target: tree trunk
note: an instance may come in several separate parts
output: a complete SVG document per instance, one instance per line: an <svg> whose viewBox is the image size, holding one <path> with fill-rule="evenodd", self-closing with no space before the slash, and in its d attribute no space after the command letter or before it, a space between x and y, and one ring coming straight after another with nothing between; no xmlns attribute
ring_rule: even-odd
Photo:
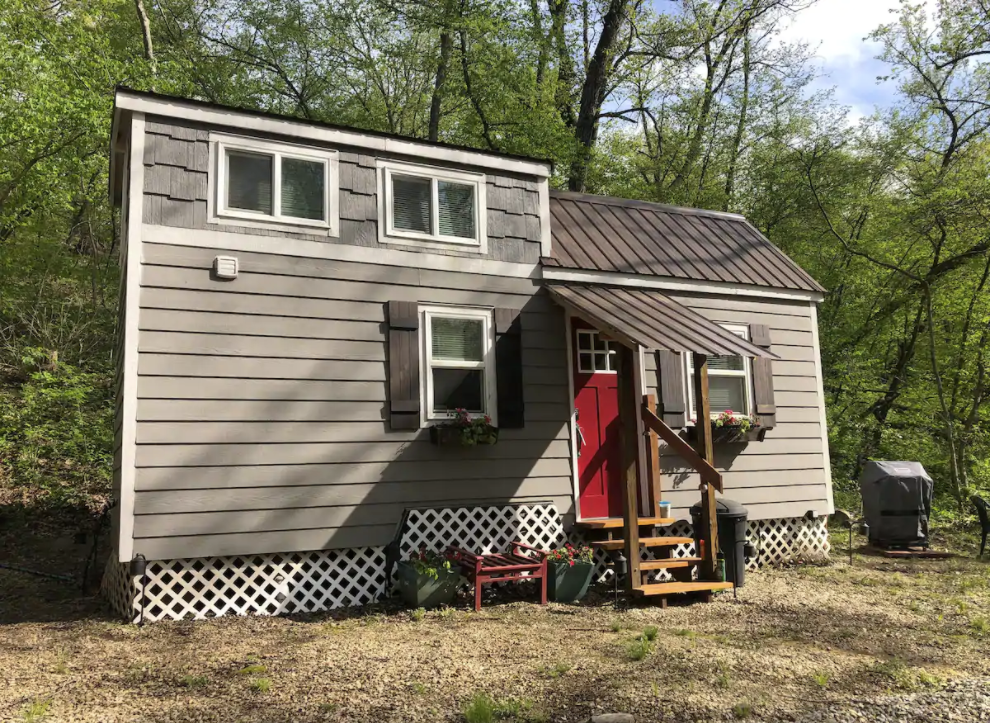
<svg viewBox="0 0 990 723"><path fill-rule="evenodd" d="M559 114L567 127L573 127L576 122L573 106L573 97L576 81L572 58L566 40L567 12L569 5L569 0L548 0L548 7L551 18L551 35L557 55L558 73L555 97L555 101Z"/></svg>
<svg viewBox="0 0 990 723"><path fill-rule="evenodd" d="M575 136L578 143L578 151L571 168L569 187L572 191L585 191L588 167L592 150L597 139L600 115L608 87L610 61L624 21L628 0L610 0L597 45L589 63L582 91L579 113L575 129Z"/></svg>
<svg viewBox="0 0 990 723"><path fill-rule="evenodd" d="M134 0L135 7L142 31L142 37L145 54L145 58L148 62L153 76L157 76L157 64L154 53L150 23L149 18L145 9L143 0Z"/></svg>
<svg viewBox="0 0 990 723"><path fill-rule="evenodd" d="M724 192L725 196L723 207L723 211L729 211L732 206L735 184L735 177L738 164L738 158L742 144L742 140L746 125L748 112L750 85L750 54L751 50L749 33L747 32L743 42L743 86L739 117L730 152L729 165L727 172Z"/></svg>
<svg viewBox="0 0 990 723"><path fill-rule="evenodd" d="M449 61L453 46L453 38L449 28L445 28L440 34L440 53L434 89L431 102L429 122L428 139L434 142L438 141L440 120L442 105L442 99Z"/></svg>

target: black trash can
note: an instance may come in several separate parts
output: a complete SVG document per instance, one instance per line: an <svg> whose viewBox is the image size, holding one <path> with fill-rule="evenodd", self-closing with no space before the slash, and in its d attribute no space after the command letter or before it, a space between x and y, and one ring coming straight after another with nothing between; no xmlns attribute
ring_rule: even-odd
<svg viewBox="0 0 990 723"><path fill-rule="evenodd" d="M745 582L745 562L747 534L748 510L738 502L721 498L716 500L718 537L720 549L725 558L726 580L733 583L737 587L742 587ZM700 532L702 528L702 506L700 501L691 507L692 522L697 549L700 554Z"/></svg>

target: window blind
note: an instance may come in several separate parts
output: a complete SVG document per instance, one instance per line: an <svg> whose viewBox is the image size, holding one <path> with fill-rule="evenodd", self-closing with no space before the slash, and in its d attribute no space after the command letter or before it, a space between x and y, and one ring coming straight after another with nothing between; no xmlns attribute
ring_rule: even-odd
<svg viewBox="0 0 990 723"><path fill-rule="evenodd" d="M226 180L227 188L227 207L232 208L253 211L272 216L273 210L273 156L229 150L227 154L228 171Z"/></svg>
<svg viewBox="0 0 990 723"><path fill-rule="evenodd" d="M432 233L431 224L431 181L427 179L397 175L392 175L392 213L393 225L395 229L420 232L427 234Z"/></svg>
<svg viewBox="0 0 990 723"><path fill-rule="evenodd" d="M281 215L306 219L325 220L325 165L321 162L283 157L281 161Z"/></svg>
<svg viewBox="0 0 990 723"><path fill-rule="evenodd" d="M473 319L434 317L431 323L431 350L433 359L448 361L455 361L478 362L483 361L483 337L484 325L481 320Z"/></svg>
<svg viewBox="0 0 990 723"><path fill-rule="evenodd" d="M475 219L474 186L443 181L438 181L438 192L439 230L441 235L452 236L464 238L475 238Z"/></svg>

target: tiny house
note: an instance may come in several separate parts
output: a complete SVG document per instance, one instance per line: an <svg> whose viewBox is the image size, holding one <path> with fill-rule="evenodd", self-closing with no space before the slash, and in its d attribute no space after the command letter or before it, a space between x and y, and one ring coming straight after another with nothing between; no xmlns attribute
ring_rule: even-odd
<svg viewBox="0 0 990 723"><path fill-rule="evenodd" d="M122 213L112 553L103 591L123 615L159 619L316 610L372 602L387 592L393 552L450 544L480 550L501 550L514 538L545 548L610 524L623 532L621 544L637 561L652 544L646 529L689 536L691 505L720 493L748 507L755 564L828 550L824 521L832 501L816 312L824 290L741 216L550 190L551 165L543 161L370 132L121 88L115 97L110 194ZM720 439L707 418L724 410L745 421ZM484 432L466 441L457 418Z"/></svg>

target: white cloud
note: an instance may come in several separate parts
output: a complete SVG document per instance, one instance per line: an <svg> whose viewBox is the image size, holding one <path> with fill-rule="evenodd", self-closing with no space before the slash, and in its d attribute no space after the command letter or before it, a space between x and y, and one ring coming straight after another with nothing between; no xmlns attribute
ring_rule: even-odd
<svg viewBox="0 0 990 723"><path fill-rule="evenodd" d="M866 37L880 25L895 22L900 4L900 0L819 0L816 4L795 14L790 20L783 23L778 41L786 43L806 42L814 53L822 77L816 87L835 87L836 99L851 110L849 120L853 122L872 113L876 105L887 105L892 97L893 89L890 84L878 84L876 78L886 70L875 58L880 51L880 45ZM927 5L934 8L935 0L926 0Z"/></svg>

